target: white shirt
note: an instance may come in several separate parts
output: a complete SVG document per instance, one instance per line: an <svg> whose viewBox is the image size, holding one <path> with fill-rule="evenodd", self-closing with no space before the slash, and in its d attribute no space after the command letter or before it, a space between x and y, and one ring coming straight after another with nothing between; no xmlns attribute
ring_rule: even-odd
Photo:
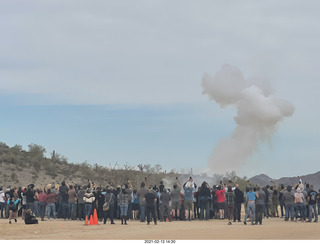
<svg viewBox="0 0 320 244"><path fill-rule="evenodd" d="M5 198L4 200L5 195L3 191L1 191L0 194L0 202L5 203Z"/></svg>

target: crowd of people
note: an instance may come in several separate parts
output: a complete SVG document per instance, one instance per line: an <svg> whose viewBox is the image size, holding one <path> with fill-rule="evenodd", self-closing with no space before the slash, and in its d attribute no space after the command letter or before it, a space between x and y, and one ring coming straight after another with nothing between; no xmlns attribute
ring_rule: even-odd
<svg viewBox="0 0 320 244"><path fill-rule="evenodd" d="M248 183L246 188L243 192L236 183L230 181L211 186L205 181L198 187L191 177L182 185L177 176L172 186L166 185L161 181L158 186L149 186L146 177L138 189L134 189L129 180L125 185L100 187L95 185L90 181L84 185L69 185L64 181L60 184L49 184L41 189L31 184L26 187L7 187L6 192L0 186L0 204L1 218L7 218L10 225L14 219L15 223L20 215L27 225L38 223L37 217L42 221L49 221L58 219L69 220L89 220L96 209L99 222L115 224L115 219L119 219L123 225L127 225L129 220L138 220L147 224L177 220L184 221L218 219L227 219L230 226L235 221L242 222L241 215L242 205L245 213L243 221L245 225L250 218L251 224L262 224L263 218L280 217L287 221L295 221L318 222L318 216L320 212L320 192L315 191L312 185L303 184L301 180L296 185L284 187L284 185L277 187L275 183L271 186L262 187Z"/></svg>

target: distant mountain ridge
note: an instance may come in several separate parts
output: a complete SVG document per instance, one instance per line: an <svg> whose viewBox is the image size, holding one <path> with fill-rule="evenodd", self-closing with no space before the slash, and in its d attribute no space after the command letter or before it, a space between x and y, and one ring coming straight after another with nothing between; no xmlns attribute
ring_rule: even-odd
<svg viewBox="0 0 320 244"><path fill-rule="evenodd" d="M249 177L249 181L254 184L260 186L273 185L271 181L274 181L278 186L283 183L285 187L289 185L293 186L298 183L299 179L296 175L296 177L282 177L278 179L273 179L265 174L261 174L250 178ZM302 180L305 185L307 183L314 186L314 190L318 191L320 188L320 171L317 172L312 174L304 175L299 176Z"/></svg>

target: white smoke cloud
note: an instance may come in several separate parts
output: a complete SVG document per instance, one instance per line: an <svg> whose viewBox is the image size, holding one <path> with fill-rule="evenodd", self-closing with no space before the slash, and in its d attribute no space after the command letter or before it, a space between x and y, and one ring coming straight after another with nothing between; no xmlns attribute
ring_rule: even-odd
<svg viewBox="0 0 320 244"><path fill-rule="evenodd" d="M214 148L212 153L208 161L209 168L215 172L223 173L240 168L254 152L258 145L259 141L270 139L272 134L276 131L278 124L286 117L292 116L294 112L294 107L290 102L273 97L274 90L266 79L255 77L248 79L244 79L241 71L236 67L226 64L218 71L214 77L205 74L202 80L203 94L207 94L210 100L214 100L223 108L227 106L235 106L237 109L237 114L234 118L237 126L233 132L231 138L221 138L218 143Z"/></svg>

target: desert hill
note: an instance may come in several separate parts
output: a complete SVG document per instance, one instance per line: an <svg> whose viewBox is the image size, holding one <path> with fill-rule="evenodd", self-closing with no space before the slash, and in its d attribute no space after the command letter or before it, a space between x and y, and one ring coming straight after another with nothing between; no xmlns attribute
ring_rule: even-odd
<svg viewBox="0 0 320 244"><path fill-rule="evenodd" d="M274 181L278 186L283 183L285 187L289 185L293 186L294 185L298 183L299 179L296 175L296 177L282 177L278 179L273 179L265 174L261 174L250 178L249 181L254 184L261 186L272 185L272 181ZM309 184L314 186L314 190L318 191L320 188L320 171L317 172L312 174L304 175L300 176L304 184L309 183Z"/></svg>

